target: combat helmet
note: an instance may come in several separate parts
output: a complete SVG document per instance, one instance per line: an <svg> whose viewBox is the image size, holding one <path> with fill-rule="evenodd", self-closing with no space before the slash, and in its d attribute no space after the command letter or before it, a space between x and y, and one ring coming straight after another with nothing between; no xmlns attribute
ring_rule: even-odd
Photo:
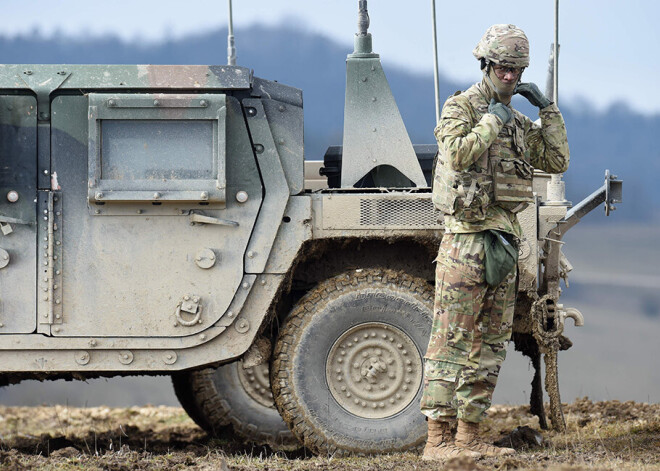
<svg viewBox="0 0 660 471"><path fill-rule="evenodd" d="M473 51L473 55L479 60L484 60L488 63L492 63L505 66L521 68L526 68L529 64L529 43L528 39L523 31L515 26L510 24L497 24L488 28L483 36Z"/></svg>

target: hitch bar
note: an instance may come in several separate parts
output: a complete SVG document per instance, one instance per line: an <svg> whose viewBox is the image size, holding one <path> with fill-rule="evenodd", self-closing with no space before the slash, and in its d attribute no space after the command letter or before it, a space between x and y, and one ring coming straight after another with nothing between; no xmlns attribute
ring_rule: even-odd
<svg viewBox="0 0 660 471"><path fill-rule="evenodd" d="M602 187L597 190L568 211L564 219L559 224L559 229L562 236L572 227L580 221L583 217L601 204L605 203L604 207L606 215L609 216L610 212L616 210L614 203L622 203L622 180L618 180L616 175L611 175L609 170L605 170L605 181Z"/></svg>

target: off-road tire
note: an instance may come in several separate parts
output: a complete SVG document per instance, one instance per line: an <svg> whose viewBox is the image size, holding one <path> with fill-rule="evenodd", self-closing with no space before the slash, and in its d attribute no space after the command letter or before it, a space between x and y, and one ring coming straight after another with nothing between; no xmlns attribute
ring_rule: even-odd
<svg viewBox="0 0 660 471"><path fill-rule="evenodd" d="M191 372L178 372L171 375L174 392L181 406L188 415L199 427L215 436L229 429L228 424L228 420L226 423L227 427L223 427L218 424L214 427L208 422L196 399L196 394L193 389L191 377Z"/></svg>
<svg viewBox="0 0 660 471"><path fill-rule="evenodd" d="M384 269L365 269L351 271L322 282L310 291L294 306L278 336L271 367L271 382L277 408L298 439L314 453L338 456L353 454L372 454L398 452L422 447L425 440L427 427L419 408L423 381L423 355L427 347L432 322L434 290L424 279L412 277L402 272ZM367 377L375 365L380 365L375 376ZM379 394L389 395L381 402L375 397ZM368 360L377 362L365 368ZM398 403L398 392L402 393Z"/></svg>
<svg viewBox="0 0 660 471"><path fill-rule="evenodd" d="M232 432L246 441L260 445L269 445L278 449L290 450L301 446L281 418L274 404L266 405L268 398L262 398L260 403L250 395L242 383L240 375L247 376L240 360L220 367L180 373L172 377L176 393L184 409L197 424L211 435L220 438L231 436ZM268 381L268 373L265 372L265 384L260 385L262 392L271 396Z"/></svg>

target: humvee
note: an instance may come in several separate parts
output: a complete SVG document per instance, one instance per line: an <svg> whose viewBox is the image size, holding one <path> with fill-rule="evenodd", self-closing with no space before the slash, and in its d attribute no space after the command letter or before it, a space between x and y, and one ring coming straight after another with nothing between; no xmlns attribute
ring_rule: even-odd
<svg viewBox="0 0 660 471"><path fill-rule="evenodd" d="M302 91L258 76L241 66L0 65L0 357L3 385L27 379L80 379L126 375L171 375L182 406L199 425L216 435L232 431L247 439L285 446L300 442L316 453L374 453L406 450L423 444L426 428L419 408L425 352L433 314L435 254L443 231L442 219L431 202L433 148L411 144L364 22L347 59L347 82L343 146L328 149L323 166L304 160ZM620 182L607 174L604 187L569 211L560 178L537 172L533 181L538 200L521 214L526 237L521 246L519 299L516 315L516 343L538 363L542 352L546 358L553 425L563 424L556 380L556 360L566 316L581 322L581 314L559 305L559 281L571 268L561 253L561 235L587 212L604 201L608 212L621 195ZM540 379L537 371L535 412L544 418Z"/></svg>

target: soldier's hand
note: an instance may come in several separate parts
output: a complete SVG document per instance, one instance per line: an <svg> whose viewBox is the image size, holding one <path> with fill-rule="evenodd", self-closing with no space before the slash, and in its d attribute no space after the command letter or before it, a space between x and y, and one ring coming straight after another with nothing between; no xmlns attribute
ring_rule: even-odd
<svg viewBox="0 0 660 471"><path fill-rule="evenodd" d="M550 105L551 103L539 89L537 85L531 82L529 83L519 83L514 90L514 94L518 93L519 94L524 97L533 105L541 109L542 109Z"/></svg>
<svg viewBox="0 0 660 471"><path fill-rule="evenodd" d="M512 119L513 115L512 111L505 105L501 103L496 101L495 99L491 99L490 106L489 104L488 112L497 116L502 120L504 124L508 123Z"/></svg>

